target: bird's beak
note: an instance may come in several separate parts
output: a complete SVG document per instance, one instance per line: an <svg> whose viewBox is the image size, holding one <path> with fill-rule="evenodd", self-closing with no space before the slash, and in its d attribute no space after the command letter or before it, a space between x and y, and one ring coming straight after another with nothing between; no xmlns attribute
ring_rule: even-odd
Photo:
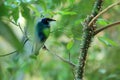
<svg viewBox="0 0 120 80"><path fill-rule="evenodd" d="M57 20L51 19L48 20L51 21L55 21Z"/></svg>

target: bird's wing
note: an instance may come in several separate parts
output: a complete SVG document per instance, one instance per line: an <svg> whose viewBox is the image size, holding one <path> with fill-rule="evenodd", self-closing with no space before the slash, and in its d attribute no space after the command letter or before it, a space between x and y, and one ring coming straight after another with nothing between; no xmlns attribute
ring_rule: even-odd
<svg viewBox="0 0 120 80"><path fill-rule="evenodd" d="M44 42L43 42L36 40L34 44L34 46L33 51L35 55L38 55L39 54L39 50L44 46Z"/></svg>

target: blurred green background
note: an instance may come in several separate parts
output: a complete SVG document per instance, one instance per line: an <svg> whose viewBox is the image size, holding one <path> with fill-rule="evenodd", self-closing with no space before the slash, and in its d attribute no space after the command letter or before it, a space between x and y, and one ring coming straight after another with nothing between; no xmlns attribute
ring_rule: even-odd
<svg viewBox="0 0 120 80"><path fill-rule="evenodd" d="M54 55L51 54L51 52L54 53L68 60L69 58L69 52L71 57L70 60L76 64L78 59L81 41L82 31L82 27L83 28L81 24L87 16L91 13L94 3L97 0L1 0L0 3L0 55L6 54L16 50L20 50L18 54L12 54L8 56L2 57L0 57L0 80L74 80L74 73L71 67L66 63L62 61ZM85 80L120 80L120 44L119 46L120 40L120 35L119 37L120 27L116 26L102 32L95 36L90 47L88 54L87 60L84 77ZM51 33L45 44L48 48L50 52L43 49L41 49L40 54L36 59L29 57L32 45L34 41L34 27L38 20L39 21L42 17L47 17L51 18L56 19L56 22L52 22L51 25ZM97 28L100 28L106 25L114 22L119 20L120 18L120 6L116 6L108 11L99 18L97 22ZM29 37L29 41L25 44L24 49L22 49L22 44L21 42L24 34L23 33L19 27L23 29L27 30L27 36ZM117 0L103 0L103 4L102 9L106 8L109 5L113 3L119 1ZM17 24L18 26L14 25Z"/></svg>

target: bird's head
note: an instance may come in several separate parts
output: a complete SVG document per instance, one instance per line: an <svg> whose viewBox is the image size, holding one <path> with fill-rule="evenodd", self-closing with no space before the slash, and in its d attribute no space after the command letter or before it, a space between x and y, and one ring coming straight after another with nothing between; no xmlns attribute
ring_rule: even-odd
<svg viewBox="0 0 120 80"><path fill-rule="evenodd" d="M45 24L50 24L48 23L52 21L56 21L56 20L49 18L44 18L40 21Z"/></svg>

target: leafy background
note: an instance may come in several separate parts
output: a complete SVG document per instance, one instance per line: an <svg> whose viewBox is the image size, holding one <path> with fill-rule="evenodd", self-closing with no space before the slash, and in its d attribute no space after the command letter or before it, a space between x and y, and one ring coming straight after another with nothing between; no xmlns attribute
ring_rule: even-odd
<svg viewBox="0 0 120 80"><path fill-rule="evenodd" d="M77 63L79 52L81 40L82 30L82 26L81 24L87 16L88 15L90 14L94 4L95 0L89 0L91 1L85 0L5 0L1 0L0 3L0 55L6 54L11 52L15 50L19 50L19 54L12 54L8 56L4 57L0 57L0 80L73 80L74 78L74 73L69 65L59 59L55 56L50 53L56 53L56 54L61 56L65 59L69 59L69 53L70 53L72 62ZM100 33L94 38L89 51L86 68L85 73L85 80L120 80L120 54L119 56L120 50L120 36L119 38L120 27L118 26L119 27L114 27L104 31ZM38 21L44 17L48 17L58 20L55 22L51 23L51 33L45 44L48 48L50 52L43 49L40 51L40 55L35 59L29 57L31 48L34 40L34 27L37 22ZM116 6L104 14L98 19L97 24L98 28L102 27L108 24L116 21L120 19L119 15L120 11L119 10L120 6ZM19 26L14 25L19 23L23 31L26 26L27 33L27 37L28 36L30 40L26 43L24 49L21 47L23 46L21 42L24 34L23 33L19 27ZM106 8L109 5L117 1L118 0L105 0L102 9ZM12 23L13 21L15 24Z"/></svg>

